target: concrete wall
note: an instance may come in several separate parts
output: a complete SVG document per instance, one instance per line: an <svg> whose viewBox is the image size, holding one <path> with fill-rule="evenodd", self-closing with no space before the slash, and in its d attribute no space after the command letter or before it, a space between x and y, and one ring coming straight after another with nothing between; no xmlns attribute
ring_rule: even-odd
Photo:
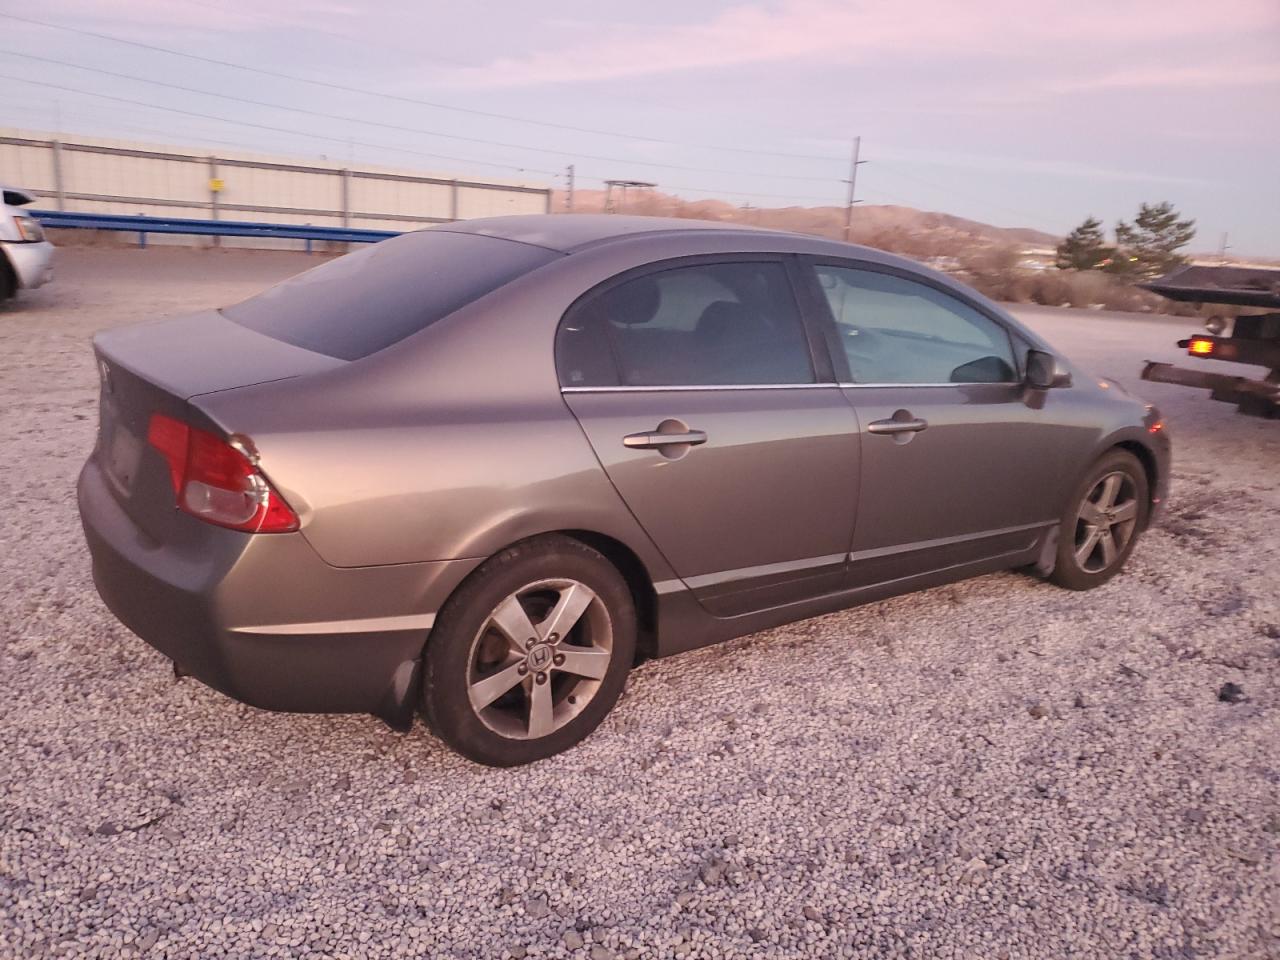
<svg viewBox="0 0 1280 960"><path fill-rule="evenodd" d="M143 143L0 128L0 181L36 194L41 208L94 213L305 224L404 231L455 219L547 212L550 202L550 186L536 182L482 178L364 165L345 168L334 164L239 152L218 152ZM296 248L304 241L221 237L223 245ZM193 245L210 243L209 238L153 235L148 241ZM221 180L221 190L212 190L213 180Z"/></svg>

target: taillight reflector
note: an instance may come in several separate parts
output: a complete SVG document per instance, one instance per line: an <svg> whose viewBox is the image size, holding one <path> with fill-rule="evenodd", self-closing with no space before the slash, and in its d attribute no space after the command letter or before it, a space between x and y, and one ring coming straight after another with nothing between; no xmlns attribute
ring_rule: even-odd
<svg viewBox="0 0 1280 960"><path fill-rule="evenodd" d="M166 460L178 507L199 519L222 526L255 533L284 532L298 529L298 517L241 449L219 436L191 426L167 415L155 413L149 421L148 441Z"/></svg>

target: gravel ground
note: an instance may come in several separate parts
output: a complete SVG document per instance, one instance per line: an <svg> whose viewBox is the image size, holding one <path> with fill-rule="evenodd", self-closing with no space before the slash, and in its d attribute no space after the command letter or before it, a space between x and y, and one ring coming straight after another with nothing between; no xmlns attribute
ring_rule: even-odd
<svg viewBox="0 0 1280 960"><path fill-rule="evenodd" d="M110 618L93 591L74 506L73 479L94 438L96 382L87 339L94 329L221 304L314 262L295 254L150 250L64 250L56 283L0 311L0 431L11 440L0 471L0 622L3 626L0 768L0 956L7 957L897 957L1280 957L1280 592L1277 588L1280 425L1241 418L1197 392L1136 381L1143 358L1168 356L1185 323L1056 310L1025 311L1026 320L1086 365L1161 403L1171 424L1177 458L1171 512L1141 543L1126 574L1092 594L1071 594L1010 572L808 621L638 669L616 713L580 748L529 768L494 772L457 759L420 728L401 736L366 716L279 716L242 707L192 681L175 682L167 663Z"/></svg>

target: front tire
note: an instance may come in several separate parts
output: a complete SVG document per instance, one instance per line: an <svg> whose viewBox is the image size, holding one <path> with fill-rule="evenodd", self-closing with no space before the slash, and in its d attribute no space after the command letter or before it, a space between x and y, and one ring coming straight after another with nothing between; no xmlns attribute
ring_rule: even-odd
<svg viewBox="0 0 1280 960"><path fill-rule="evenodd" d="M630 588L614 566L602 554L571 538L557 535L536 538L510 547L485 562L446 603L429 638L424 658L422 707L429 726L451 749L481 764L504 767L530 763L568 749L592 733L619 699L636 650L636 614Z"/></svg>
<svg viewBox="0 0 1280 960"><path fill-rule="evenodd" d="M11 298L17 297L17 278L6 256L0 251L0 304Z"/></svg>
<svg viewBox="0 0 1280 960"><path fill-rule="evenodd" d="M1049 579L1057 585L1074 590L1088 590L1105 584L1122 569L1146 524L1150 506L1149 486L1145 470L1135 456L1123 450L1114 450L1101 458L1086 474L1074 493L1060 525L1055 566Z"/></svg>

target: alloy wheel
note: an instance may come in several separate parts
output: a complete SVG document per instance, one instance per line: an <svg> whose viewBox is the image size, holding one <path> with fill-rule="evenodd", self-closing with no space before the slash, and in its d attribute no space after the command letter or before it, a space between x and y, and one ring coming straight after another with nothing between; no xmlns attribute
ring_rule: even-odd
<svg viewBox="0 0 1280 960"><path fill-rule="evenodd" d="M1076 561L1080 568L1089 573L1101 573L1113 566L1124 551L1135 532L1138 515L1137 489L1133 478L1123 471L1113 471L1100 478L1085 497L1077 514L1074 548Z"/></svg>
<svg viewBox="0 0 1280 960"><path fill-rule="evenodd" d="M612 660L613 632L608 610L598 595L583 583L570 579L548 579L530 583L506 597L488 616L473 640L469 658L468 697L475 714L493 732L511 739L538 739L555 732L581 713L599 689Z"/></svg>

